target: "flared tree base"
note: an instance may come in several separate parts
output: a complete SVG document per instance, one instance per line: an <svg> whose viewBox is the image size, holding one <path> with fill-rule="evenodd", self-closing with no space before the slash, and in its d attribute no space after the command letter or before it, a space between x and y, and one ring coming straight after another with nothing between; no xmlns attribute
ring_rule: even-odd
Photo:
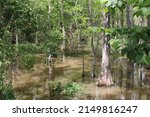
<svg viewBox="0 0 150 117"><path fill-rule="evenodd" d="M112 78L110 77L99 77L96 83L96 86L99 86L97 87L102 86L112 86L113 84Z"/></svg>

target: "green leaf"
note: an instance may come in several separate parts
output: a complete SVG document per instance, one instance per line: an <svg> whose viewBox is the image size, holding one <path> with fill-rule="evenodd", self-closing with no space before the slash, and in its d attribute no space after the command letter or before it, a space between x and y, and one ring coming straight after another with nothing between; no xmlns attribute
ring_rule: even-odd
<svg viewBox="0 0 150 117"><path fill-rule="evenodd" d="M132 4L140 1L138 0L127 0L127 1L128 4Z"/></svg>
<svg viewBox="0 0 150 117"><path fill-rule="evenodd" d="M118 1L118 5L120 8L123 4L121 1Z"/></svg>
<svg viewBox="0 0 150 117"><path fill-rule="evenodd" d="M150 7L148 8L144 7L142 8L141 8L143 15L146 16L150 15Z"/></svg>
<svg viewBox="0 0 150 117"><path fill-rule="evenodd" d="M135 58L135 59L137 63L141 63L143 56L144 55L138 54Z"/></svg>
<svg viewBox="0 0 150 117"><path fill-rule="evenodd" d="M117 50L120 46L122 41L119 39L111 39L109 42L112 47Z"/></svg>
<svg viewBox="0 0 150 117"><path fill-rule="evenodd" d="M108 2L108 0L100 0L100 1L102 4Z"/></svg>
<svg viewBox="0 0 150 117"><path fill-rule="evenodd" d="M106 6L103 10L103 12L107 13L109 11L107 7Z"/></svg>
<svg viewBox="0 0 150 117"><path fill-rule="evenodd" d="M112 4L111 0L109 0L106 4L107 7L111 6Z"/></svg>
<svg viewBox="0 0 150 117"><path fill-rule="evenodd" d="M144 60L144 64L145 63L148 65L150 65L150 56L148 55L144 55L143 60Z"/></svg>

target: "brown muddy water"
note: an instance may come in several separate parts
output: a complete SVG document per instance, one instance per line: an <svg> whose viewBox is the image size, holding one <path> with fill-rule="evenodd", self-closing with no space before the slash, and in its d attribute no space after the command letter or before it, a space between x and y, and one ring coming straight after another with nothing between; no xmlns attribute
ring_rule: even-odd
<svg viewBox="0 0 150 117"><path fill-rule="evenodd" d="M150 70L142 68L143 67L137 68L136 65L133 69L124 63L118 64L118 60L112 67L112 71L113 75L114 86L110 87L97 87L95 86L95 82L98 77L98 75L100 71L100 60L96 59L96 77L94 81L92 80L91 76L91 72L92 66L91 68L92 61L89 57L85 57L85 76L84 81L83 83L82 76L82 59L77 57L71 58L73 57L67 57L64 62L60 61L57 61L55 66L54 73L51 80L53 82L60 82L64 83L69 82L78 82L82 87L82 91L74 97L73 97L69 99L94 100L143 100L150 99ZM31 100L35 99L46 100L52 99L49 95L50 92L49 87L49 83L51 81L47 78L49 77L48 72L48 67L40 57L39 57L38 61L35 65L33 69L29 71L23 71L18 75L16 79L13 79L13 85L17 99L22 100ZM66 99L62 97L58 98L55 99Z"/></svg>

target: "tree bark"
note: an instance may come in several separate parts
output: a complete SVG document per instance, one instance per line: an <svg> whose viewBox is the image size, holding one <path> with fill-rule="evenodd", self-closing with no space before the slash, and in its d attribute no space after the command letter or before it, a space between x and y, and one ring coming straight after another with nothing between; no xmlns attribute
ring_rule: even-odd
<svg viewBox="0 0 150 117"><path fill-rule="evenodd" d="M61 25L63 36L63 43L62 44L63 48L62 52L63 62L65 59L65 55L66 43L65 38L66 40L66 34L64 20L64 0L62 0L60 1L61 11L61 23L62 27Z"/></svg>
<svg viewBox="0 0 150 117"><path fill-rule="evenodd" d="M127 23L127 27L132 27L130 26L134 25L134 20L131 6L127 3L126 11Z"/></svg>
<svg viewBox="0 0 150 117"><path fill-rule="evenodd" d="M55 64L54 66L55 62L55 61L52 55L49 55L48 60L49 74L49 79L50 81L53 80L54 76L54 68Z"/></svg>
<svg viewBox="0 0 150 117"><path fill-rule="evenodd" d="M133 24L131 22L130 11L130 7L127 3L126 11L127 15L126 13L127 21L127 27L129 27Z"/></svg>
<svg viewBox="0 0 150 117"><path fill-rule="evenodd" d="M84 82L85 73L84 66L84 48L82 43L82 81Z"/></svg>
<svg viewBox="0 0 150 117"><path fill-rule="evenodd" d="M92 54L92 79L94 80L96 75L95 74L95 55L94 42L93 43L94 40L92 36L91 40L91 44Z"/></svg>
<svg viewBox="0 0 150 117"><path fill-rule="evenodd" d="M143 15L140 17L140 21L139 25L143 27L144 25L144 16Z"/></svg>
<svg viewBox="0 0 150 117"><path fill-rule="evenodd" d="M35 39L35 44L38 44L38 25L37 18L36 16L36 21L37 25L36 26Z"/></svg>
<svg viewBox="0 0 150 117"><path fill-rule="evenodd" d="M147 26L150 27L150 16L148 16L147 19Z"/></svg>
<svg viewBox="0 0 150 117"><path fill-rule="evenodd" d="M108 42L109 42L110 38L110 36L105 34L105 31L104 34L103 38L102 53L102 59L101 68L101 72L99 76L98 81L96 83L97 86L102 86L102 85L106 86L110 86L113 85L112 75L111 71L110 56L110 46ZM104 18L104 28L110 28L110 8L108 12L103 14Z"/></svg>
<svg viewBox="0 0 150 117"><path fill-rule="evenodd" d="M115 26L115 14L116 16L115 10L112 10L111 13L112 25L111 27L114 28Z"/></svg>
<svg viewBox="0 0 150 117"><path fill-rule="evenodd" d="M124 27L124 9L121 9L121 14L120 12L121 18L120 23L121 21L121 27Z"/></svg>
<svg viewBox="0 0 150 117"><path fill-rule="evenodd" d="M93 36L90 37L91 41L91 45L92 55L92 78L94 81L95 75L95 53L94 44L94 40ZM89 9L89 13L90 21L89 22L90 26L93 26L92 11L92 0L89 0L88 3Z"/></svg>
<svg viewBox="0 0 150 117"><path fill-rule="evenodd" d="M74 42L73 29L72 24L70 24L69 29L70 31L69 36L70 40L70 44L68 45L70 45L70 49L73 50L74 48Z"/></svg>
<svg viewBox="0 0 150 117"><path fill-rule="evenodd" d="M118 29L121 25L120 24L120 17L119 10L117 10L116 14L117 16L117 20L116 18L117 22L117 27Z"/></svg>

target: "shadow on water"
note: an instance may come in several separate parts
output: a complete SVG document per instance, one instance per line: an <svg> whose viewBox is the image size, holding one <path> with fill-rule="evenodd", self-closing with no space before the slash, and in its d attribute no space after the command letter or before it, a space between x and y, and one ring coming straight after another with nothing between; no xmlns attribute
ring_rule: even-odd
<svg viewBox="0 0 150 117"><path fill-rule="evenodd" d="M52 82L60 82L64 83L71 82L75 82L79 83L82 87L82 92L81 92L71 99L79 99L86 100L84 99L93 100L107 100L111 99L116 100L116 99L123 100L129 100L146 99L150 99L150 69L145 69L143 66L127 64L128 63L121 64L117 64L113 65L112 70L114 83L115 85L111 87L96 87L95 84L95 80L94 82L92 81L91 70L92 68L90 62L91 64L91 59L87 58L85 58L85 69L84 84L82 81L82 61L79 57L73 58L70 57L66 58L65 62L58 62L55 67L54 72L53 78L52 79L48 79L48 66L45 65L40 63L35 66L33 70L34 71L24 73L20 76L21 78L22 79L19 78L15 80L13 85L18 99L66 99L62 97L56 97L58 98L52 97L52 96L49 83ZM100 65L98 59L97 61L96 68L95 73L96 71L96 77L98 77Z"/></svg>

